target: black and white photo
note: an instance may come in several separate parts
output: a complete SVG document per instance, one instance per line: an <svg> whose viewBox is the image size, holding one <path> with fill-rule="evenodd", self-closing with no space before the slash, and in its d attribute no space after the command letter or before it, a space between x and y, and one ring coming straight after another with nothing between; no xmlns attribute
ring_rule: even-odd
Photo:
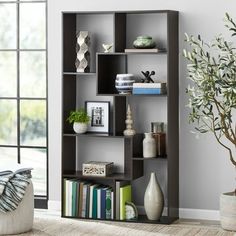
<svg viewBox="0 0 236 236"><path fill-rule="evenodd" d="M90 121L88 127L88 131L91 132L99 132L108 133L109 131L109 118L110 102L105 101L86 101L85 104L85 108L87 112L87 113L90 117Z"/></svg>

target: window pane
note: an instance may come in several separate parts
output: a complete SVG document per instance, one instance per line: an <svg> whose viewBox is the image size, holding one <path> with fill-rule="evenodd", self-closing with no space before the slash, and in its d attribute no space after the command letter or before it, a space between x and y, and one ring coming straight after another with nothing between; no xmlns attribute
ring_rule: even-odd
<svg viewBox="0 0 236 236"><path fill-rule="evenodd" d="M4 163L4 166L8 166L10 167L12 165L17 163L17 148L10 148L0 147L0 163Z"/></svg>
<svg viewBox="0 0 236 236"><path fill-rule="evenodd" d="M17 102L14 100L0 100L0 144L11 145L16 145L17 143Z"/></svg>
<svg viewBox="0 0 236 236"><path fill-rule="evenodd" d="M45 49L46 47L46 13L46 4L44 3L23 3L21 4L20 5L20 48L23 49Z"/></svg>
<svg viewBox="0 0 236 236"><path fill-rule="evenodd" d="M46 102L44 101L25 100L20 102L20 141L21 145L34 146L46 146Z"/></svg>
<svg viewBox="0 0 236 236"><path fill-rule="evenodd" d="M32 173L32 179L34 186L34 194L37 195L46 195L46 185L47 181L46 176L46 165L47 167L46 158L46 149L41 149L25 148L21 148L20 152L21 156L21 163L28 166L33 168Z"/></svg>
<svg viewBox="0 0 236 236"><path fill-rule="evenodd" d="M8 97L16 97L17 93L17 88L16 90L17 84L17 80L16 76L17 72L16 52L0 52L0 96L3 97L3 96Z"/></svg>
<svg viewBox="0 0 236 236"><path fill-rule="evenodd" d="M0 4L0 49L16 49L16 4L10 3L12 4Z"/></svg>
<svg viewBox="0 0 236 236"><path fill-rule="evenodd" d="M20 55L20 96L23 97L46 97L46 53L44 52L21 52Z"/></svg>

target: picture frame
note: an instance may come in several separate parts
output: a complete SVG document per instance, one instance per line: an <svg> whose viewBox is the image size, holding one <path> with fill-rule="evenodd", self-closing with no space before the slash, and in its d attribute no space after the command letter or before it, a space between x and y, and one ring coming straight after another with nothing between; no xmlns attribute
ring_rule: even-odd
<svg viewBox="0 0 236 236"><path fill-rule="evenodd" d="M87 113L90 117L90 121L88 124L88 132L108 133L109 133L109 129L110 109L110 102L108 101L85 101L85 109Z"/></svg>

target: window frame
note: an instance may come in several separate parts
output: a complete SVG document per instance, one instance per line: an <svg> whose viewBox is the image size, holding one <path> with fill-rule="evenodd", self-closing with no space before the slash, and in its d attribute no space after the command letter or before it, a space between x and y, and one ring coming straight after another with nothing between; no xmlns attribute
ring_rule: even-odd
<svg viewBox="0 0 236 236"><path fill-rule="evenodd" d="M25 1L16 0L14 1L8 0L0 1L0 5L3 4L16 4L16 49L8 49L0 48L0 52L16 52L16 66L17 70L16 75L16 79L17 87L16 96L0 96L0 100L12 100L16 101L17 123L17 141L16 145L0 144L0 148L17 148L17 162L20 163L21 159L21 148L40 149L44 149L46 154L46 195L35 195L35 208L48 208L48 191L49 193L48 186L49 181L48 178L48 119L48 4L47 0ZM36 145L29 146L25 145L21 145L20 140L20 105L21 101L27 101L34 100L38 101L42 100L45 101L46 111L46 142L45 146L34 146ZM25 4L28 3L45 3L45 49L20 49L20 6L23 2ZM20 97L20 52L45 52L45 74L46 78L45 82L46 82L45 86L46 90L45 97Z"/></svg>

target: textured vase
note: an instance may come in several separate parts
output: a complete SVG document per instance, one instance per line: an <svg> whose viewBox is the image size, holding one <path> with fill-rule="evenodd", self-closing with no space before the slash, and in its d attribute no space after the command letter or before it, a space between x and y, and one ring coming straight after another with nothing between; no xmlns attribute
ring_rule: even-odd
<svg viewBox="0 0 236 236"><path fill-rule="evenodd" d="M86 132L88 128L88 124L87 123L83 123L75 122L73 124L73 128L76 133L81 134L82 134Z"/></svg>
<svg viewBox="0 0 236 236"><path fill-rule="evenodd" d="M79 72L88 72L90 71L89 62L90 58L89 47L89 43L90 39L88 33L88 31L80 31L77 35L77 40L76 51L77 55L75 64L76 66L76 71Z"/></svg>
<svg viewBox="0 0 236 236"><path fill-rule="evenodd" d="M144 197L144 206L148 220L159 220L162 214L164 206L164 197L162 191L156 178L156 176L154 172L151 172L150 180L146 189Z"/></svg>
<svg viewBox="0 0 236 236"><path fill-rule="evenodd" d="M151 158L156 157L156 142L154 138L153 137L153 133L145 133L145 137L143 141L143 157L146 158Z"/></svg>
<svg viewBox="0 0 236 236"><path fill-rule="evenodd" d="M225 193L221 194L220 201L220 216L221 226L223 229L232 231L236 231L236 197L233 192L229 192L231 193Z"/></svg>
<svg viewBox="0 0 236 236"><path fill-rule="evenodd" d="M133 42L133 46L138 49L147 49L154 48L156 45L154 41L153 41L151 36L148 36L144 35L142 36L138 36L136 40Z"/></svg>

